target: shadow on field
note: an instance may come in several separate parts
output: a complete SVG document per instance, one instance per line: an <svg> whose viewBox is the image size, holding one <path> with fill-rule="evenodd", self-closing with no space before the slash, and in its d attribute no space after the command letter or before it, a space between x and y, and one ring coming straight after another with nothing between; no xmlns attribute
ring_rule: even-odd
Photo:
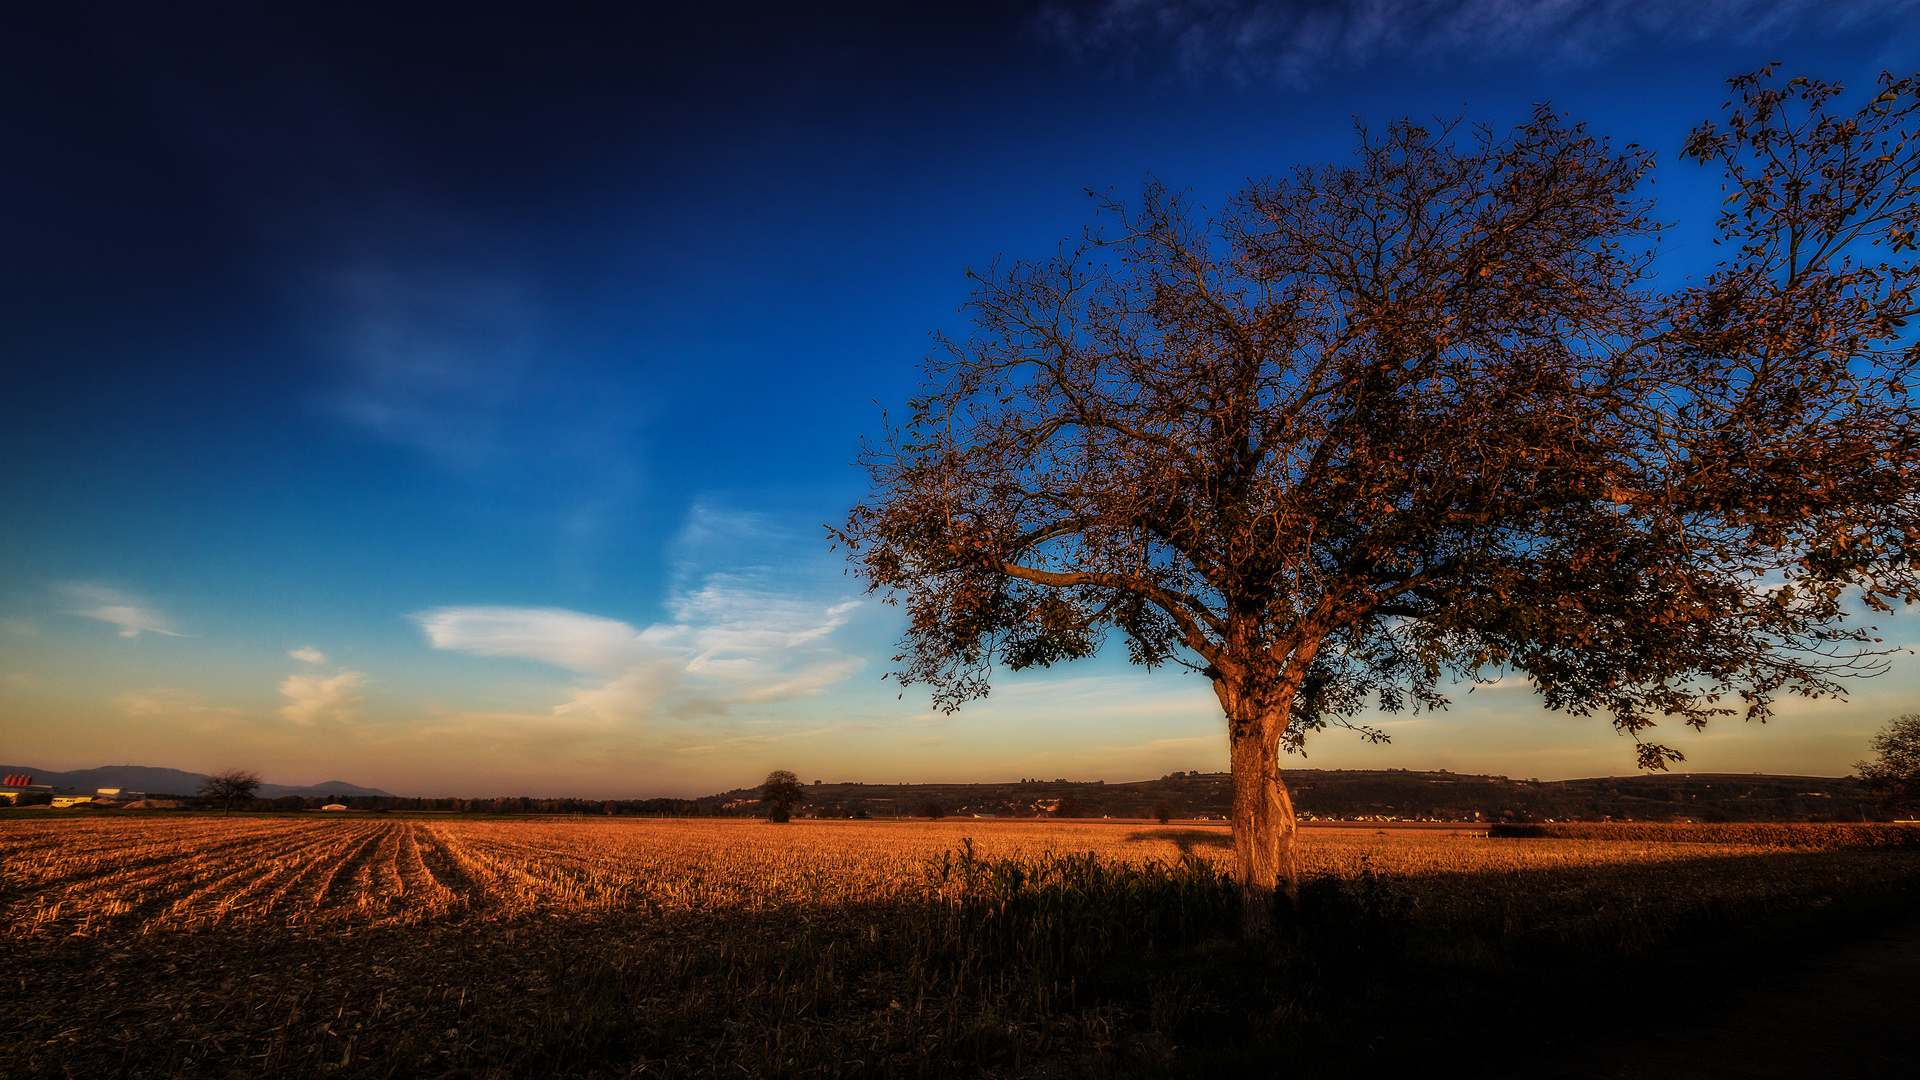
<svg viewBox="0 0 1920 1080"><path fill-rule="evenodd" d="M1127 865L1082 855L989 860L964 847L929 865L923 898L885 905L820 904L754 913L641 913L592 920L550 917L329 932L257 931L16 941L15 966L36 972L33 993L10 997L0 1038L0 1076L560 1077L1299 1077L1328 1080L1408 1073L1493 1073L1536 1059L1580 1030L1625 1023L1619 1005L1679 1013L1814 943L1835 940L1916 907L1920 853L1912 850L1794 850L1659 863L1388 876L1367 872L1308 880L1265 949L1241 943L1237 889L1206 859ZM1202 843L1219 834L1163 829L1142 836Z"/></svg>
<svg viewBox="0 0 1920 1080"><path fill-rule="evenodd" d="M1143 830L1130 833L1126 838L1129 842L1148 841L1164 841L1174 843L1183 854L1196 847L1225 849L1229 851L1232 847L1231 833L1220 829L1194 829L1164 828L1156 830Z"/></svg>

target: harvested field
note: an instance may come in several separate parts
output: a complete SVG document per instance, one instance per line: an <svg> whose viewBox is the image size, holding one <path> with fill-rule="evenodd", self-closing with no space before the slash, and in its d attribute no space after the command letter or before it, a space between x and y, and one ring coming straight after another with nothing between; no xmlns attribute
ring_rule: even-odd
<svg viewBox="0 0 1920 1080"><path fill-rule="evenodd" d="M888 904L940 893L939 863L967 838L983 858L1031 858L1047 853L1092 853L1104 860L1176 862L1184 853L1225 860L1229 835L1219 826L1154 827L1100 822L797 822L782 828L747 819L614 819L444 820L264 816L24 821L0 827L5 937L125 936L215 929L398 926L467 919L506 921L527 918L632 919L676 913L743 913ZM1462 883L1490 877L1503 880L1502 901L1576 905L1617 888L1626 876L1645 883L1684 875L1704 898L1721 890L1696 879L1693 863L1767 854L1791 843L1812 852L1859 845L1859 826L1570 826L1572 832L1518 844L1469 830L1305 829L1302 836L1303 875L1350 879L1365 873L1392 880L1431 914L1477 905L1489 892ZM1757 897L1790 886L1759 871L1732 875L1723 888Z"/></svg>
<svg viewBox="0 0 1920 1080"><path fill-rule="evenodd" d="M1480 982L1511 989L1539 956L1646 956L1760 920L1817 911L1920 885L1920 847L1861 844L1844 826L1741 838L1724 832L1490 838L1471 830L1310 828L1301 837L1306 886L1283 953L1265 960L1237 945L1223 827L1068 821L798 822L781 828L750 820L412 818L388 815L62 818L0 817L0 939L36 977L33 992L8 999L0 1076L508 1075L1101 1075L1127 1061L1161 1064L1221 1016L1236 1016L1231 1040L1288 1039L1356 1001L1446 987L1466 1008Z"/></svg>

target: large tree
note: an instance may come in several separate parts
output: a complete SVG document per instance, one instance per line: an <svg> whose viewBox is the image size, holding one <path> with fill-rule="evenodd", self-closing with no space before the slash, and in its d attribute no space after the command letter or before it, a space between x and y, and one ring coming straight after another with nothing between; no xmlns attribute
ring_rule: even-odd
<svg viewBox="0 0 1920 1080"><path fill-rule="evenodd" d="M230 814L233 802L251 800L262 781L256 773L248 770L231 768L207 777L200 784L198 794L201 798L219 802L224 812Z"/></svg>
<svg viewBox="0 0 1920 1080"><path fill-rule="evenodd" d="M1854 767L1864 786L1881 794L1890 808L1920 806L1920 712L1892 719L1872 740L1871 746L1877 756L1874 760L1857 762Z"/></svg>
<svg viewBox="0 0 1920 1080"><path fill-rule="evenodd" d="M792 808L806 801L805 791L796 774L789 770L777 769L770 771L763 783L760 801L768 806L769 820L776 823L784 823L790 820Z"/></svg>
<svg viewBox="0 0 1920 1080"><path fill-rule="evenodd" d="M905 606L911 618L895 673L949 709L988 692L990 673L1083 658L1116 636L1140 665L1182 664L1210 680L1226 717L1234 784L1233 837L1251 933L1261 934L1273 891L1294 882L1294 819L1279 756L1329 724L1353 726L1364 708L1441 707L1449 681L1521 673L1552 709L1607 715L1653 769L1682 755L1645 737L1659 716L1699 727L1721 713L1764 719L1779 694L1840 694L1842 676L1874 670L1872 629L1844 619L1849 595L1876 609L1917 599L1919 426L1907 385L1920 355L1902 327L1914 310L1918 80L1885 78L1857 114L1831 113L1838 86L1762 73L1736 80L1726 117L1692 132L1684 156L1726 173L1718 266L1681 284L1657 273L1661 224L1645 191L1654 155L1609 144L1544 107L1514 131L1402 122L1360 137L1355 159L1251 184L1210 215L1156 184L1132 207L1108 200L1104 230L1049 260L1012 263L975 275L971 337L943 340L908 418L862 452L874 490L838 531L872 589Z"/></svg>

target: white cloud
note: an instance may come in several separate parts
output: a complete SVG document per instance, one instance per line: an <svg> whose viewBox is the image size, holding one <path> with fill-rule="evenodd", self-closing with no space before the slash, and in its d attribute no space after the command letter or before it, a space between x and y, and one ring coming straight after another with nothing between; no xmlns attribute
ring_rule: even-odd
<svg viewBox="0 0 1920 1080"><path fill-rule="evenodd" d="M661 658L638 664L610 682L575 689L568 700L552 710L555 716L589 720L616 721L646 718L655 715L663 700L682 691L686 683L684 666L669 658ZM682 716L719 711L718 703L695 699L677 701L675 711Z"/></svg>
<svg viewBox="0 0 1920 1080"><path fill-rule="evenodd" d="M118 625L120 637L135 638L143 631L172 636L182 636L164 616L126 595L104 586L82 583L70 583L57 587L59 591L85 606L65 612Z"/></svg>
<svg viewBox="0 0 1920 1080"><path fill-rule="evenodd" d="M1904 31L1919 6L1912 0L1728 0L1691 4L1659 0L1594 0L1580 4L1526 0L1087 0L1050 0L1036 17L1036 31L1084 58L1169 63L1191 76L1304 85L1329 69L1352 69L1396 59L1461 56L1586 63L1648 43L1759 42L1786 34L1832 32L1875 26Z"/></svg>
<svg viewBox="0 0 1920 1080"><path fill-rule="evenodd" d="M821 640L844 623L857 601L823 606L786 595L762 593L716 576L695 593L670 605L678 620L637 629L623 622L561 608L447 607L413 615L434 647L483 656L531 659L597 678L595 683L577 689L555 714L626 720L651 715L670 699L672 713L690 715L719 711L730 703L765 703L809 696L857 671L865 662L824 645Z"/></svg>
<svg viewBox="0 0 1920 1080"><path fill-rule="evenodd" d="M365 673L346 671L330 677L311 674L289 675L276 689L291 701L280 709L281 715L291 722L303 725L312 725L326 721L345 722L353 719L365 703L365 697L357 692L367 679Z"/></svg>
<svg viewBox="0 0 1920 1080"><path fill-rule="evenodd" d="M638 629L622 621L565 609L488 606L443 607L413 615L433 647L489 657L510 657L544 662L590 678L555 709L555 715L606 721L642 719L661 714L686 717L723 713L732 705L763 704L811 696L861 670L865 661L831 646L830 639L860 605L860 600L824 600L795 591L793 582L807 573L752 564L750 556L769 557L792 545L792 540L757 515L732 514L696 506L676 543L678 584L666 604L672 620ZM725 570L701 570L702 564L731 563Z"/></svg>
<svg viewBox="0 0 1920 1080"><path fill-rule="evenodd" d="M434 647L489 657L515 657L536 660L581 673L610 675L627 669L660 652L659 632L650 640L624 622L563 609L476 606L442 608L413 615Z"/></svg>
<svg viewBox="0 0 1920 1080"><path fill-rule="evenodd" d="M313 664L322 664L326 662L326 658L324 654L310 646L304 646L297 649L290 650L286 653L289 657Z"/></svg>

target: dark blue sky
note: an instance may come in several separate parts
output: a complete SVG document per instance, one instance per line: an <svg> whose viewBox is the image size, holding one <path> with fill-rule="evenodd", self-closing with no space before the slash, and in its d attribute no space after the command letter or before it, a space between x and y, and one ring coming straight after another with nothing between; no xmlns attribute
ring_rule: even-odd
<svg viewBox="0 0 1920 1080"><path fill-rule="evenodd" d="M965 267L1046 252L1090 222L1089 189L1134 192L1152 174L1214 202L1246 179L1349 153L1353 119L1446 115L1509 125L1544 100L1659 154L1666 216L1697 224L1712 211L1714 179L1671 164L1685 131L1724 101L1724 78L1768 61L1863 85L1883 67L1920 68L1914 3L1530 4L1489 0L1347 3L421 4L14 2L0 12L0 610L12 761L52 768L128 761L206 769L243 756L282 780L346 770L388 788L470 790L517 782L552 793L709 788L777 760L925 778L1156 772L1224 761L1204 688L1103 663L1016 683L969 728L879 685L895 626L842 576L819 531L861 493L854 444L913 389L930 330L964 331ZM1410 730L1392 762L1569 775L1628 760L1603 728L1525 714L1541 741L1516 745L1495 716L1459 713L1442 737ZM1830 772L1884 716L1856 712L1812 753ZM1669 239L1674 270L1701 262L1684 224ZM1783 768L1783 739L1729 750ZM1117 722L1113 694L1152 706Z"/></svg>

